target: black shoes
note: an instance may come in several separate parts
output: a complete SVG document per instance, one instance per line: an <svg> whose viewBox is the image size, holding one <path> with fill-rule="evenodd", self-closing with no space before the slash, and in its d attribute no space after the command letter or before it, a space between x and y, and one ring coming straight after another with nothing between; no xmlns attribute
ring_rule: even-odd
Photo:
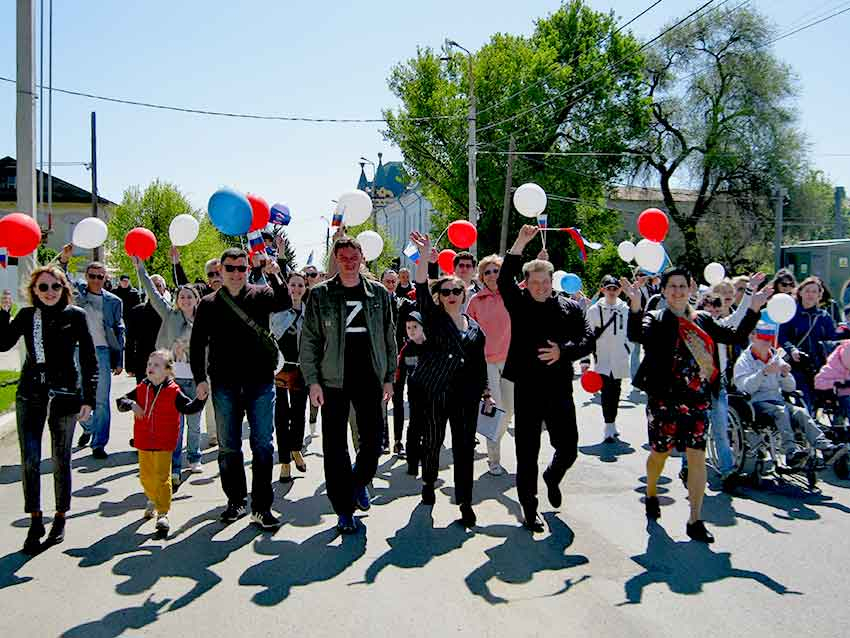
<svg viewBox="0 0 850 638"><path fill-rule="evenodd" d="M646 517L651 520L658 520L661 515L659 500L657 496L647 496L645 499L645 505Z"/></svg>
<svg viewBox="0 0 850 638"><path fill-rule="evenodd" d="M270 530L279 528L281 524L278 518L275 517L269 510L261 512L253 512L251 516L251 521L262 529Z"/></svg>
<svg viewBox="0 0 850 638"><path fill-rule="evenodd" d="M63 542L65 537L65 526L66 520L64 516L54 516L53 522L47 538L47 542L53 544L58 544Z"/></svg>
<svg viewBox="0 0 850 638"><path fill-rule="evenodd" d="M722 479L722 485L721 487L722 491L729 493L734 491L738 485L738 475L734 472L729 474Z"/></svg>
<svg viewBox="0 0 850 638"><path fill-rule="evenodd" d="M460 510L461 516L460 521L463 526L467 528L471 528L475 526L477 521L476 516L470 504L465 503L460 505Z"/></svg>
<svg viewBox="0 0 850 638"><path fill-rule="evenodd" d="M341 534L352 534L356 532L357 528L355 518L351 515L339 515L338 517L337 528Z"/></svg>
<svg viewBox="0 0 850 638"><path fill-rule="evenodd" d="M86 447L89 443L91 439L91 435L89 432L83 431L78 440L78 447Z"/></svg>
<svg viewBox="0 0 850 638"><path fill-rule="evenodd" d="M35 555L40 551L41 547L40 539L46 532L43 522L42 516L31 517L31 522L25 542L22 551L28 555Z"/></svg>
<svg viewBox="0 0 850 638"><path fill-rule="evenodd" d="M689 488L688 487L688 467L682 467L678 474L679 479L681 480L685 489Z"/></svg>
<svg viewBox="0 0 850 638"><path fill-rule="evenodd" d="M544 522L538 513L524 512L524 516L523 527L524 527L533 533L542 533L545 529Z"/></svg>
<svg viewBox="0 0 850 638"><path fill-rule="evenodd" d="M358 490L355 496L355 505L358 510L363 511L368 511L371 506L371 498L367 486L363 486L362 488Z"/></svg>
<svg viewBox="0 0 850 638"><path fill-rule="evenodd" d="M408 475L416 477L418 473L418 464L414 464L408 463L407 471L406 471Z"/></svg>
<svg viewBox="0 0 850 638"><path fill-rule="evenodd" d="M435 501L435 490L433 484L424 484L422 488L421 497L423 503L427 505L434 505Z"/></svg>
<svg viewBox="0 0 850 638"><path fill-rule="evenodd" d="M686 524L686 534L693 540L709 544L713 543L715 539L713 535L706 529L702 520L697 520L696 522Z"/></svg>
<svg viewBox="0 0 850 638"><path fill-rule="evenodd" d="M242 503L229 503L221 515L221 520L227 523L232 523L245 516L247 512L246 504Z"/></svg>
<svg viewBox="0 0 850 638"><path fill-rule="evenodd" d="M560 507L562 503L562 497L558 483L547 476L547 472L543 471L543 480L547 487L548 500L555 509Z"/></svg>
<svg viewBox="0 0 850 638"><path fill-rule="evenodd" d="M108 458L108 453L102 448L92 448L92 457L99 460L104 460Z"/></svg>
<svg viewBox="0 0 850 638"><path fill-rule="evenodd" d="M400 442L396 442L393 449L393 453L397 455L400 459L404 459L406 457L405 452L404 444Z"/></svg>

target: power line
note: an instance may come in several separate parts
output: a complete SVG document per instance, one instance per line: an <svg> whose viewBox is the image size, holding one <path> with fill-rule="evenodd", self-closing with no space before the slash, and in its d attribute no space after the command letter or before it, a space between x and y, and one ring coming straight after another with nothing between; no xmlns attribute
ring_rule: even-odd
<svg viewBox="0 0 850 638"><path fill-rule="evenodd" d="M779 36L760 46L768 46L774 43L803 31L850 11L850 6L845 7L845 8L800 27Z"/></svg>
<svg viewBox="0 0 850 638"><path fill-rule="evenodd" d="M159 104L106 96L74 90L53 87L53 91L65 94L108 102L161 110L203 115L244 119L318 123L383 123L387 121L383 118L340 118L270 115L218 111ZM426 116L408 118L413 121L428 121L454 119L462 116L462 114L454 115ZM0 75L0 81L14 84L16 80Z"/></svg>

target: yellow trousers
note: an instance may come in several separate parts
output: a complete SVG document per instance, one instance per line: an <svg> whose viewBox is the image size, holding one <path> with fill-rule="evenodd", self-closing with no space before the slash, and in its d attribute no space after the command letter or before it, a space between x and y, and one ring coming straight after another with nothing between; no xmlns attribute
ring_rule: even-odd
<svg viewBox="0 0 850 638"><path fill-rule="evenodd" d="M169 513L172 498L171 471L172 451L156 451L138 450L140 478L146 497L154 503L157 511L160 515Z"/></svg>

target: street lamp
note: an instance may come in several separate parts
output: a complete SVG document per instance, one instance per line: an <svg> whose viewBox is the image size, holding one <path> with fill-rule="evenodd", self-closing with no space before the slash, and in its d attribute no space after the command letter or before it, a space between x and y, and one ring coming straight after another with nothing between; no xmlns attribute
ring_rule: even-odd
<svg viewBox="0 0 850 638"><path fill-rule="evenodd" d="M377 216L374 202L376 195L376 182L377 176L375 163L362 156L360 158L361 162L367 163L371 165L373 169L373 176L371 194L371 199L373 200L372 219L372 224L373 230L377 231ZM362 169L363 164L361 164Z"/></svg>
<svg viewBox="0 0 850 638"><path fill-rule="evenodd" d="M473 57L470 51L453 40L446 38L445 47L447 51L452 47L462 50L467 54L468 60L469 100L468 131L468 221L477 227L477 176L476 163L477 155L476 132L476 105L474 91ZM475 256L477 252L477 245L473 244L468 250Z"/></svg>

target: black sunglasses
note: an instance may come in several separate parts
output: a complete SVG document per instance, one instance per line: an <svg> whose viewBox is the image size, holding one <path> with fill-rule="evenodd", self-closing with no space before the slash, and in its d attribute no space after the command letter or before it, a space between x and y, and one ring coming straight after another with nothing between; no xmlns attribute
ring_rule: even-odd
<svg viewBox="0 0 850 638"><path fill-rule="evenodd" d="M86 275L88 279L99 280L103 280L105 279L105 275L99 274L87 273L87 275Z"/></svg>
<svg viewBox="0 0 850 638"><path fill-rule="evenodd" d="M723 303L722 299L717 298L709 301L709 305L714 306L712 307L718 308L722 307Z"/></svg>
<svg viewBox="0 0 850 638"><path fill-rule="evenodd" d="M220 278L221 276L220 272L216 271L211 271L207 273L207 278Z"/></svg>
<svg viewBox="0 0 850 638"><path fill-rule="evenodd" d="M237 271L241 273L245 273L248 268L246 265L239 265L227 264L223 266L227 272L231 272Z"/></svg>
<svg viewBox="0 0 850 638"><path fill-rule="evenodd" d="M53 282L55 283L49 285L46 283L40 283L37 287L40 292L46 292L49 290L58 291L62 289L63 285L57 282Z"/></svg>
<svg viewBox="0 0 850 638"><path fill-rule="evenodd" d="M304 274L309 278L314 278L318 277L318 273L316 272L309 272Z"/></svg>
<svg viewBox="0 0 850 638"><path fill-rule="evenodd" d="M498 274L500 271L499 267L494 269L489 269L484 271L484 276L488 276L492 274Z"/></svg>
<svg viewBox="0 0 850 638"><path fill-rule="evenodd" d="M450 289L440 289L439 294L445 297L451 296L449 295L459 296L463 294L463 288L458 287Z"/></svg>
<svg viewBox="0 0 850 638"><path fill-rule="evenodd" d="M620 287L618 286L612 285L608 285L604 287L604 290L611 291L616 291L620 289Z"/></svg>

